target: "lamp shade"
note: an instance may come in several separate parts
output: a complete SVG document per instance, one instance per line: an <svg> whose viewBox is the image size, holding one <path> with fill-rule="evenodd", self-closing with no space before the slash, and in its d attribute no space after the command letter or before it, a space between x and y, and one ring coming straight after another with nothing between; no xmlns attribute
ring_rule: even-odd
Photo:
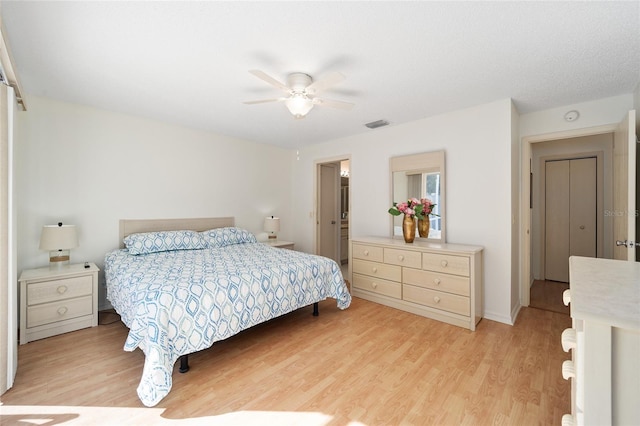
<svg viewBox="0 0 640 426"><path fill-rule="evenodd" d="M67 250L78 247L78 239L75 225L63 225L60 223L57 225L47 225L43 226L39 248L42 250L47 250L51 251L56 250Z"/></svg>
<svg viewBox="0 0 640 426"><path fill-rule="evenodd" d="M294 93L292 96L286 99L285 104L289 111L293 115L297 118L302 118L314 107L313 101L303 94Z"/></svg>
<svg viewBox="0 0 640 426"><path fill-rule="evenodd" d="M264 232L267 232L269 234L269 238L276 238L276 234L280 229L280 218L278 217L268 216L264 218Z"/></svg>

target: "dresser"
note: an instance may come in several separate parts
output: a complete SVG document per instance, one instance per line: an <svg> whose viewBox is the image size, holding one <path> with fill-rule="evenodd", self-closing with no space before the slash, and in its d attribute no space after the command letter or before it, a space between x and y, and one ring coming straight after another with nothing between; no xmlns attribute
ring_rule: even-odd
<svg viewBox="0 0 640 426"><path fill-rule="evenodd" d="M36 269L24 270L19 278L20 288L20 344L25 344L31 341L88 327L97 326L98 320L98 267L92 263L82 264L64 265L57 267L47 267Z"/></svg>
<svg viewBox="0 0 640 426"><path fill-rule="evenodd" d="M572 256L569 260L570 276L570 289L564 292L564 302L570 306L572 327L562 332L561 343L564 350L571 353L571 358L562 364L562 376L571 382L571 413L564 416L562 422L563 426L578 425L640 425L640 263L615 260Z"/></svg>
<svg viewBox="0 0 640 426"><path fill-rule="evenodd" d="M417 241L409 245L400 239L377 237L354 238L350 242L350 261L352 276L352 295L361 298L465 328L474 331L483 314L483 248L479 246L422 242Z"/></svg>

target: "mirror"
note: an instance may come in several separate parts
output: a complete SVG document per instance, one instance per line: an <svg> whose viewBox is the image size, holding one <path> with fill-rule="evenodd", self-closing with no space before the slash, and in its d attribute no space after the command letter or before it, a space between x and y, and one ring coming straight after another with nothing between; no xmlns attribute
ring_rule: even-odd
<svg viewBox="0 0 640 426"><path fill-rule="evenodd" d="M440 242L445 242L445 156L444 151L431 152L395 157L391 158L390 163L392 196L391 205L395 202L403 202L410 198L426 198L436 205L433 211L437 215L430 215L430 227L428 240ZM392 216L392 225L391 236L402 236L402 225L403 215L398 216ZM416 234L416 240L420 236Z"/></svg>

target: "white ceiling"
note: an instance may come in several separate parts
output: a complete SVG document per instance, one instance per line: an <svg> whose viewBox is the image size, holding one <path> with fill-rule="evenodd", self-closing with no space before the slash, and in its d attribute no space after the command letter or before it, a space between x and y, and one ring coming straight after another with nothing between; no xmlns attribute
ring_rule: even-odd
<svg viewBox="0 0 640 426"><path fill-rule="evenodd" d="M632 92L640 80L640 1L571 2L306 2L64 1L1 1L0 8L20 80L27 95L35 95L163 120L238 138L294 148L369 131L363 124L383 118L393 125L509 97L513 99L520 114ZM347 78L323 96L357 104L351 111L315 107L304 120L295 120L281 103L245 105L243 101L280 96L280 92L247 72L257 68L284 82L289 72L306 72L316 79L337 70Z"/></svg>

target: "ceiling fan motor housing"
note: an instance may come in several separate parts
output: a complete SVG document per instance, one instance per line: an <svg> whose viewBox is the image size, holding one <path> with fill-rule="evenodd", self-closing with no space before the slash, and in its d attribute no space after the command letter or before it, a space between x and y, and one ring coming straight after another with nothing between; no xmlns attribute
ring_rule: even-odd
<svg viewBox="0 0 640 426"><path fill-rule="evenodd" d="M305 93L305 88L312 83L312 78L308 74L302 73L290 73L287 78L287 86L291 89L292 93Z"/></svg>

